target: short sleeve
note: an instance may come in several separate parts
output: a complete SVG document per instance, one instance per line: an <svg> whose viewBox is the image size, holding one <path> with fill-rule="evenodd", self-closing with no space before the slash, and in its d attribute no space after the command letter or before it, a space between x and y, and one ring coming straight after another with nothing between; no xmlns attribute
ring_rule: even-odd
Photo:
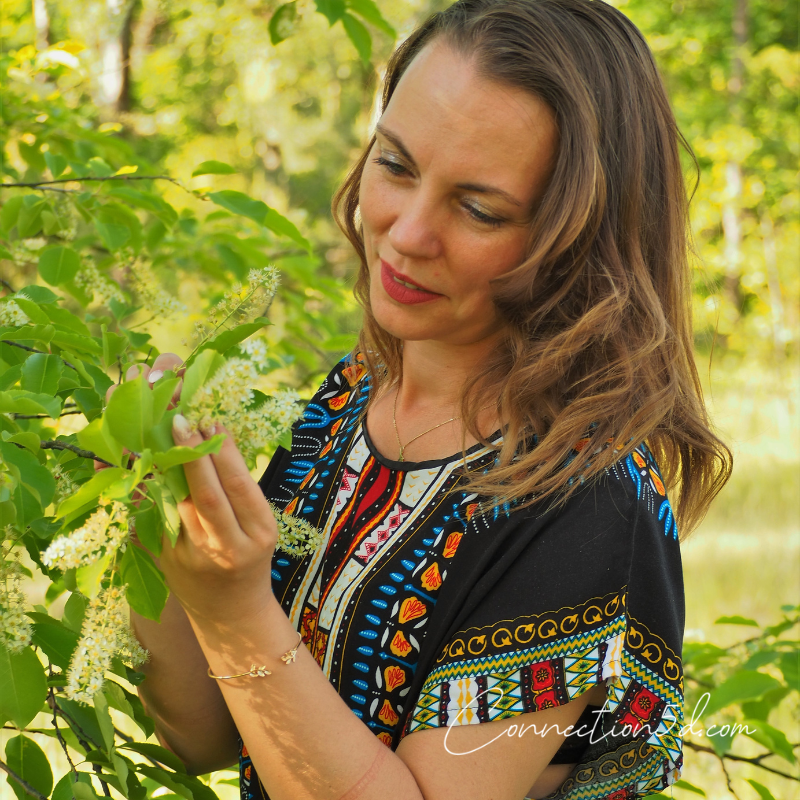
<svg viewBox="0 0 800 800"><path fill-rule="evenodd" d="M607 704L593 721L573 733L582 737L585 748L576 767L552 798L628 800L658 791L678 779L682 758L679 730L683 719L683 687L680 655L684 620L683 584L677 530L658 469L648 450L643 445L596 481L574 493L560 508L528 513L519 510L519 534L530 537L527 547L446 640L427 676L403 733L453 725L478 724L562 705L577 698L597 683L606 684ZM483 535L492 535L492 520L483 519Z"/></svg>

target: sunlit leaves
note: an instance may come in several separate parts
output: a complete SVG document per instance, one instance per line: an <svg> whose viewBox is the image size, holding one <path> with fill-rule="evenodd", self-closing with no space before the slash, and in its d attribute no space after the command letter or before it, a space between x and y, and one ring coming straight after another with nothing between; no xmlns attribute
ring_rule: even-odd
<svg viewBox="0 0 800 800"><path fill-rule="evenodd" d="M53 787L53 777L48 758L40 747L30 738L23 735L19 735L8 740L5 748L6 762L11 770L34 789L46 797L50 794ZM19 800L29 800L30 796L26 789L14 780L9 779L10 785Z"/></svg>
<svg viewBox="0 0 800 800"><path fill-rule="evenodd" d="M0 723L11 721L19 728L25 728L40 710L47 694L47 683L45 673L41 663L32 649L28 647L16 654L11 653L0 643Z"/></svg>
<svg viewBox="0 0 800 800"><path fill-rule="evenodd" d="M57 246L43 251L39 258L38 268L41 276L50 284L56 286L74 279L80 267L80 257L71 247Z"/></svg>
<svg viewBox="0 0 800 800"><path fill-rule="evenodd" d="M120 565L122 579L127 586L127 597L131 606L136 612L149 619L158 621L167 599L168 591L163 577L153 562L152 558L141 548L134 546L129 546L126 550Z"/></svg>
<svg viewBox="0 0 800 800"><path fill-rule="evenodd" d="M296 2L290 2L282 5L273 13L268 26L271 41L273 45L276 45L293 35L295 31L297 16Z"/></svg>
<svg viewBox="0 0 800 800"><path fill-rule="evenodd" d="M216 175L223 175L234 174L238 171L228 164L218 161L212 160L201 162L194 170L191 176L194 177L211 174Z"/></svg>
<svg viewBox="0 0 800 800"><path fill-rule="evenodd" d="M352 15L345 13L342 17L342 22L346 32L356 48L363 63L369 63L372 51L372 41L369 32L363 24Z"/></svg>

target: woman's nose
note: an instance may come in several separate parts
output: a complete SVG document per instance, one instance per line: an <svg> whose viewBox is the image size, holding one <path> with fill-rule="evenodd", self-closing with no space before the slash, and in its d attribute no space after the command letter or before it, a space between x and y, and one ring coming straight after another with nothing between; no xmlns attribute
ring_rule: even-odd
<svg viewBox="0 0 800 800"><path fill-rule="evenodd" d="M414 192L399 209L396 217L388 232L389 243L398 254L409 257L430 259L438 257L442 251L442 245L439 215L430 199L425 197L424 192Z"/></svg>

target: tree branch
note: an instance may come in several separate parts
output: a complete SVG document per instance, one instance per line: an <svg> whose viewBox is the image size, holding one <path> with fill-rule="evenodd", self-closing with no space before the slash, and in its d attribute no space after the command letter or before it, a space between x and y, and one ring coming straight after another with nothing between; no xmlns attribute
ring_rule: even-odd
<svg viewBox="0 0 800 800"><path fill-rule="evenodd" d="M95 749L90 744L90 738L85 732L74 718L58 705L56 705L57 713L64 717L67 722L68 726L72 729L81 745L85 750L87 754L91 749ZM98 777L105 795L111 797L108 785L102 778L102 767L98 764L93 764L93 768Z"/></svg>
<svg viewBox="0 0 800 800"><path fill-rule="evenodd" d="M36 353L50 355L51 353L24 345L12 340L0 340L1 343L17 347L26 351ZM60 357L65 365L76 371L78 371L76 367L61 356Z"/></svg>
<svg viewBox="0 0 800 800"><path fill-rule="evenodd" d="M162 175L146 176L148 175L115 175L113 176L95 176L62 178L49 181L6 183L0 183L0 188L37 188L50 186L56 184L90 182L127 181L148 180L166 180L180 187L189 191L179 180L170 176Z"/></svg>
<svg viewBox="0 0 800 800"><path fill-rule="evenodd" d="M45 796L24 780L18 775L6 764L0 760L0 768L8 774L10 778L17 782L26 793L38 800L48 800Z"/></svg>
<svg viewBox="0 0 800 800"><path fill-rule="evenodd" d="M49 415L43 414L37 414L29 415L14 413L12 412L10 415L12 419L50 419ZM79 410L69 410L61 413L60 417L71 415L83 414L83 412Z"/></svg>
<svg viewBox="0 0 800 800"><path fill-rule="evenodd" d="M62 748L70 767L72 773L76 775L77 771L72 760L66 743L62 735L58 725L58 715L54 689L51 685L49 689L49 696L48 700L53 712L53 724L58 741ZM49 671L51 679L53 674L51 666Z"/></svg>
<svg viewBox="0 0 800 800"><path fill-rule="evenodd" d="M754 765L773 774L798 782L800 782L800 778L765 765L760 763L761 759L773 754L769 752L755 757L744 757L726 753L720 757L713 748L703 746L685 739L684 744L692 750L713 755L717 758L722 760L726 759L730 761L742 762Z"/></svg>
<svg viewBox="0 0 800 800"><path fill-rule="evenodd" d="M4 279L0 278L0 285L2 285L6 290L11 292L12 294L16 292L15 291L13 287L9 282Z"/></svg>
<svg viewBox="0 0 800 800"><path fill-rule="evenodd" d="M111 467L116 466L90 451L82 449L74 445L63 442L50 440L40 441L40 449L63 450L67 450L72 452L81 457L94 460Z"/></svg>

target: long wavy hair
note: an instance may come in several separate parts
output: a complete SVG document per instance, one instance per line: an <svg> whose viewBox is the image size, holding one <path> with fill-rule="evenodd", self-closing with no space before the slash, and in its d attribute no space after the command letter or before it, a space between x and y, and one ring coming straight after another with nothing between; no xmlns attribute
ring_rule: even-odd
<svg viewBox="0 0 800 800"><path fill-rule="evenodd" d="M645 441L658 462L684 538L699 521L731 473L731 451L710 429L693 354L688 212L679 146L692 151L679 131L654 60L642 34L623 14L600 0L461 0L423 23L395 52L386 71L382 100L384 109L410 62L431 40L442 39L458 54L472 60L482 77L525 90L548 103L556 117L559 139L552 173L531 224L527 257L518 267L492 281L493 299L507 325L504 343L464 387L461 404L465 430L488 445L477 425L478 411L491 399L504 423L502 443L494 469L470 477L470 488L485 496L526 504L549 497L562 500ZM361 177L374 137L333 199L334 216L362 261L355 290L365 315L358 348L376 385L391 385L402 376L402 343L378 326L369 304L369 281L358 208Z"/></svg>

